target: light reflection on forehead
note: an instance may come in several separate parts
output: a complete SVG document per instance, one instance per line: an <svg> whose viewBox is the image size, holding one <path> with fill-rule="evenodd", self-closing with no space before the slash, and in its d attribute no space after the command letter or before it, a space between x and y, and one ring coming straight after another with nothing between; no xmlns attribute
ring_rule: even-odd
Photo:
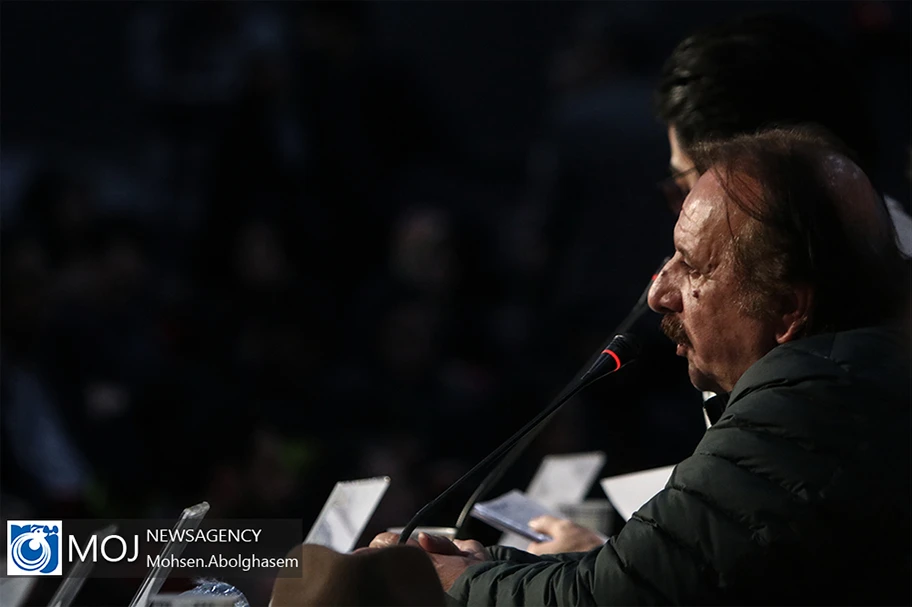
<svg viewBox="0 0 912 607"><path fill-rule="evenodd" d="M734 235L740 230L746 216L739 212L732 213L727 202L726 194L717 175L710 171L701 176L695 187L686 200L675 227L674 234L674 242L676 249L690 265L710 267L721 264L725 259L733 241Z"/></svg>

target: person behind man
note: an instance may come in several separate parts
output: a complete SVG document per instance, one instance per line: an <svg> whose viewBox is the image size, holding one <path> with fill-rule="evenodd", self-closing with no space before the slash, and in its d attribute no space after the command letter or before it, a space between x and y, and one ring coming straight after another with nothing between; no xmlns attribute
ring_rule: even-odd
<svg viewBox="0 0 912 607"><path fill-rule="evenodd" d="M664 185L675 211L699 176L688 149L702 140L730 137L771 127L813 123L825 127L855 152L862 167L869 176L878 166L875 132L864 95L866 91L848 53L835 41L805 22L781 14L764 14L743 17L698 31L679 43L664 64L656 93L657 112L668 131L671 176ZM912 256L912 220L895 199L885 197L904 256Z"/></svg>
<svg viewBox="0 0 912 607"><path fill-rule="evenodd" d="M910 365L908 339L897 327L909 278L885 206L860 168L841 147L811 130L777 130L696 146L690 154L701 175L685 201L674 231L675 254L660 272L649 294L650 308L664 315L662 327L686 359L692 384L719 394L719 414L691 456L677 465L667 487L635 513L620 533L592 552L536 556L518 550L424 537L419 542L433 561L444 589L459 604L535 605L688 604L908 604L910 598ZM399 538L381 533L370 545L380 549Z"/></svg>

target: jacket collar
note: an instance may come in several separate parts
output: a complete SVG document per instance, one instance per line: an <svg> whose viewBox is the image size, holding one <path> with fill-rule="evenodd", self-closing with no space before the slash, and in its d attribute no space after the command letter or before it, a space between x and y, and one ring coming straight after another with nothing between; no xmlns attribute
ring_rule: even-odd
<svg viewBox="0 0 912 607"><path fill-rule="evenodd" d="M718 394L704 401L703 407L710 424L711 425L715 424L720 418L725 409L729 399L730 394Z"/></svg>

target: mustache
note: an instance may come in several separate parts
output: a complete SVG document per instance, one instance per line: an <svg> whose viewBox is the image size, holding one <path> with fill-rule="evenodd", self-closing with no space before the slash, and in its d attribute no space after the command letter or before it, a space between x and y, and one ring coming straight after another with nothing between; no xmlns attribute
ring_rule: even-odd
<svg viewBox="0 0 912 607"><path fill-rule="evenodd" d="M683 323L678 316L672 315L665 315L661 321L661 329L666 336L676 344L682 344L689 347L693 346L685 330Z"/></svg>

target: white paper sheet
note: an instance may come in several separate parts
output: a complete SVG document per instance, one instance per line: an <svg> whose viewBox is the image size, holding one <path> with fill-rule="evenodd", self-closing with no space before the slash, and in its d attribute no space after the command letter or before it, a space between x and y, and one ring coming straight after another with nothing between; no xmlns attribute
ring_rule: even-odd
<svg viewBox="0 0 912 607"><path fill-rule="evenodd" d="M348 553L354 548L390 483L390 477L375 477L377 478L338 482L334 488L306 538L304 543L321 545L342 553Z"/></svg>
<svg viewBox="0 0 912 607"><path fill-rule="evenodd" d="M559 504L576 504L581 503L604 465L605 457L603 451L545 456L524 495L552 511L558 511ZM504 546L526 549L529 543L528 539L513 533L505 533L497 544Z"/></svg>
<svg viewBox="0 0 912 607"><path fill-rule="evenodd" d="M149 569L147 575L130 604L130 607L147 607L150 598L158 593L165 582L172 568L161 563L180 557L187 545L187 541L177 541L169 540L163 547L159 554L159 564ZM173 529L178 532L187 529L193 530L198 529L203 519L210 509L210 505L205 501L184 509Z"/></svg>
<svg viewBox="0 0 912 607"><path fill-rule="evenodd" d="M87 560L81 560L72 566L68 573L63 579L56 592L49 602L48 607L70 607L76 596L79 592L82 586L89 576L94 566L94 562ZM96 538L96 541L104 539L113 534L117 531L117 525L110 525L102 529L93 532L92 536Z"/></svg>
<svg viewBox="0 0 912 607"><path fill-rule="evenodd" d="M602 488L608 497L615 509L625 520L629 520L634 512L663 489L671 476L674 466L668 466L602 479L600 483Z"/></svg>

